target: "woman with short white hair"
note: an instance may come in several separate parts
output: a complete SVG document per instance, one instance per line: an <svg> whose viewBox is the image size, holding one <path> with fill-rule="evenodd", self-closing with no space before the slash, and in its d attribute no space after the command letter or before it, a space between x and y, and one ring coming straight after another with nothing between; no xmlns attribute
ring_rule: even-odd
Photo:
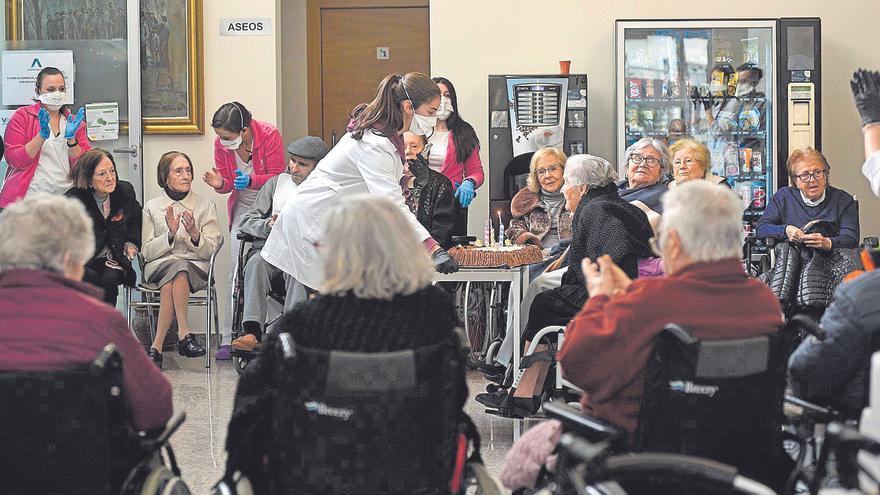
<svg viewBox="0 0 880 495"><path fill-rule="evenodd" d="M634 143L626 149L624 159L626 174L625 178L617 183L619 195L624 200L635 204L644 210L650 210L662 215L663 209L660 199L667 190L665 182L665 175L670 171L669 154L667 147L662 141L649 137L645 137Z"/></svg>
<svg viewBox="0 0 880 495"><path fill-rule="evenodd" d="M281 318L266 338L259 357L246 368L239 382L226 445L231 451L242 448L244 442L258 442L247 429L265 412L252 405L262 403L272 393L274 370L271 364L281 333L289 333L298 345L320 350L368 353L410 350L454 339L458 320L451 297L440 288L432 285L435 266L404 213L391 200L376 195L360 194L339 198L337 204L329 208L322 222L323 234L317 249L323 264L323 281L316 296L298 304ZM457 397L452 400L460 409L468 396L461 369L461 383L450 384ZM357 379L369 382L373 377L363 376Z"/></svg>
<svg viewBox="0 0 880 495"><path fill-rule="evenodd" d="M542 328L553 325L565 325L582 307L588 296L580 266L584 258L594 259L607 254L632 278L637 278L639 259L651 256L649 240L654 234L646 215L642 210L619 197L616 170L607 160L596 156L583 154L570 157L565 166L563 192L568 210L574 213L572 242L568 251L569 267L562 277L562 286L538 294L532 303L523 335L524 342L530 340ZM486 406L509 408L501 413L523 416L536 412L539 405L544 380L549 363L541 362L530 368L515 392L514 400L502 405L507 393L478 395L477 400Z"/></svg>

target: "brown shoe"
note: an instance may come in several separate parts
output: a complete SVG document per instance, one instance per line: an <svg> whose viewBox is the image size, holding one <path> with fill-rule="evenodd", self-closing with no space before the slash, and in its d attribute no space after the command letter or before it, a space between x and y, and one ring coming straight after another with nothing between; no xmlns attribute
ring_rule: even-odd
<svg viewBox="0 0 880 495"><path fill-rule="evenodd" d="M249 352L253 352L259 345L256 337L252 334L246 334L242 336L233 340L232 345L233 349L243 351Z"/></svg>

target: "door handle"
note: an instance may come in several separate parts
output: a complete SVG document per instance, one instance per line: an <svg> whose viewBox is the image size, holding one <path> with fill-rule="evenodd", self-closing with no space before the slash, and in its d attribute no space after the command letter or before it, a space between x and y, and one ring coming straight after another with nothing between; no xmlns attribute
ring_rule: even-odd
<svg viewBox="0 0 880 495"><path fill-rule="evenodd" d="M115 153L122 153L129 154L135 157L138 156L138 150L137 146L130 146L130 147L115 149L111 150Z"/></svg>
<svg viewBox="0 0 880 495"><path fill-rule="evenodd" d="M337 141L337 134L335 130L334 130L331 135L331 149L333 146L334 148Z"/></svg>

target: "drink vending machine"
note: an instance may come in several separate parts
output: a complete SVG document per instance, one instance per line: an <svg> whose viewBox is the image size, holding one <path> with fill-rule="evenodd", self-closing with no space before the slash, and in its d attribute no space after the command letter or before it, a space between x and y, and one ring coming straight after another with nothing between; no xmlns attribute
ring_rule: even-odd
<svg viewBox="0 0 880 495"><path fill-rule="evenodd" d="M816 18L785 18L777 19L649 21L619 19L616 23L616 118L619 173L623 177L627 164L622 163L625 148L647 135L671 143L685 135L705 143L711 154L711 172L724 177L743 201L743 230L748 235L762 214L770 197L778 188L789 185L785 165L788 155L797 148L809 146L821 151L821 63L820 20Z"/></svg>
<svg viewBox="0 0 880 495"><path fill-rule="evenodd" d="M529 163L534 152L543 147L557 147L569 155L587 152L587 74L569 74L565 75L489 75L489 183L490 217L496 230L499 211L506 226L510 219L509 204L514 195L525 185L529 170Z"/></svg>

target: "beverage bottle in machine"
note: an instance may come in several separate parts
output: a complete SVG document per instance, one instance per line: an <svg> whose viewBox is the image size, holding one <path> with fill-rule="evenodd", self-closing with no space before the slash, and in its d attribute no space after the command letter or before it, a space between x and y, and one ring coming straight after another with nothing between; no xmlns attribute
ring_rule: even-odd
<svg viewBox="0 0 880 495"><path fill-rule="evenodd" d="M724 172L726 176L730 177L739 176L739 168L737 148L733 143L727 143L723 152L723 156Z"/></svg>

